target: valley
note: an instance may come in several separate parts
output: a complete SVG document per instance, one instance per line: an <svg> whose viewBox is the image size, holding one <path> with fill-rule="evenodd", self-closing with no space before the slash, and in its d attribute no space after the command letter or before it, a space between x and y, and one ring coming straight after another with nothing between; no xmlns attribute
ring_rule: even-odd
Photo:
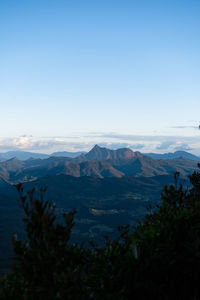
<svg viewBox="0 0 200 300"><path fill-rule="evenodd" d="M100 147L96 145L92 150L85 154L83 153L74 158L72 157L54 156L46 158L30 158L26 160L20 160L15 157L5 161L0 162L0 241L1 245L0 252L0 264L2 270L8 269L10 264L10 260L13 254L11 242L11 238L15 233L21 238L25 238L22 220L23 212L19 202L19 196L15 187L17 183L22 182L25 193L36 187L35 197L39 197L40 188L46 188L45 199L51 200L56 206L58 215L76 208L75 225L72 232L72 242L82 242L88 247L88 241L92 239L101 245L105 235L113 236L116 235L116 227L128 224L133 227L145 217L149 204L154 208L160 203L160 194L164 185L174 183L174 172L180 172L180 180L184 185L188 184L187 176L197 169L197 161L183 157L179 157L171 159L154 159L139 152L135 152L126 148L116 150L112 150Z"/></svg>

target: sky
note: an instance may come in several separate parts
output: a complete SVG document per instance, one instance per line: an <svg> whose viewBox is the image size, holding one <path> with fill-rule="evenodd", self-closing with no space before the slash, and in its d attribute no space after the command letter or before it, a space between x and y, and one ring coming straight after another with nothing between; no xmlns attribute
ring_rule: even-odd
<svg viewBox="0 0 200 300"><path fill-rule="evenodd" d="M39 152L87 150L96 143L113 148L126 146L142 152L166 152L178 150L186 150L200 155L200 133L198 129L200 118L200 0L170 0L166 1L144 0L103 0L99 1L75 0L0 0L0 151L19 149Z"/></svg>

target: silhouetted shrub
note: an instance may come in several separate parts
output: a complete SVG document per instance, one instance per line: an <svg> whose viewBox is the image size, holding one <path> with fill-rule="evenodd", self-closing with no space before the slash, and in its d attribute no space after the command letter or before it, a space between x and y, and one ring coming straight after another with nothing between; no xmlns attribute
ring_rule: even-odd
<svg viewBox="0 0 200 300"><path fill-rule="evenodd" d="M162 204L154 211L150 209L145 219L138 224L137 228L130 230L128 225L119 229L119 237L114 240L106 239L103 247L98 247L91 243L92 248L87 248L77 244L70 244L70 235L73 224L74 211L63 215L64 223L60 223L55 213L55 207L48 201L44 201L42 189L38 200L33 190L24 196L22 185L18 185L21 200L25 213L25 223L28 242L19 241L15 236L13 242L15 253L15 262L12 272L2 280L2 284L0 292L0 299L25 299L29 300L42 299L122 299L200 299L199 279L200 275L200 173L195 172L190 176L191 188L185 188L178 184L178 173L175 174L175 184L164 187L162 194Z"/></svg>

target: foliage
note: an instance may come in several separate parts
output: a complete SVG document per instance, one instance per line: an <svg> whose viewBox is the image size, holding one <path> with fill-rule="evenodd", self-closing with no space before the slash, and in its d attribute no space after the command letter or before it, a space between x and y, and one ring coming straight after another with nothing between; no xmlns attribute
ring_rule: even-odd
<svg viewBox="0 0 200 300"><path fill-rule="evenodd" d="M105 299L173 299L200 299L199 279L200 275L200 173L194 172L190 177L191 187L186 188L178 184L178 173L175 174L175 184L164 187L161 197L163 203L155 210L149 209L148 215L134 230L130 230L128 225L119 229L119 237L112 241L106 237L104 247L98 247L91 241L91 247L87 248L77 244L70 244L70 235L73 224L74 211L63 215L63 223L56 216L56 209L50 202L43 199L43 190L40 191L40 197L35 197L34 189L24 196L22 185L18 185L21 200L25 213L24 221L26 228L28 243L23 242L14 237L13 242L15 253L15 262L12 272L2 280L2 285L0 291L0 299L5 300L14 299L18 300L25 299L29 300L36 299L92 299L96 300Z"/></svg>
<svg viewBox="0 0 200 300"><path fill-rule="evenodd" d="M73 218L75 211L73 211L68 214L63 214L64 224L59 224L55 214L55 207L48 201L43 201L43 190L40 191L40 199L34 198L34 189L29 192L27 196L23 196L23 189L20 183L18 186L20 197L25 213L24 221L28 240L28 244L14 237L13 242L16 258L15 256L16 263L11 274L5 279L3 283L6 288L3 288L3 297L6 299L71 299L78 297L84 283L84 269L87 265L85 259L87 258L86 251L76 245L68 245L70 237L71 229L73 225Z"/></svg>
<svg viewBox="0 0 200 300"><path fill-rule="evenodd" d="M198 282L200 277L200 199L199 195L200 183L200 173L194 172L190 179L193 187L184 189L182 185L178 186L177 182L179 174L175 173L175 185L165 186L162 193L162 205L155 211L149 213L145 219L137 228L133 234L137 247L138 256L140 261L140 267L137 271L143 282L145 282L145 291L155 299L200 299L200 291ZM198 185L193 184L198 181Z"/></svg>

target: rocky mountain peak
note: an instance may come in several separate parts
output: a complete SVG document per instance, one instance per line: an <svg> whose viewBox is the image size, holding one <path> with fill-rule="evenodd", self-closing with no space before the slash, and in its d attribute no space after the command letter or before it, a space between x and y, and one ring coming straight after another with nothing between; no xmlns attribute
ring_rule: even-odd
<svg viewBox="0 0 200 300"><path fill-rule="evenodd" d="M113 150L103 147L101 147L97 145L95 145L85 156L86 159L89 160L101 160L99 161L106 160L112 160L131 159L136 156L135 155L135 154L131 149L127 148L123 148L115 150Z"/></svg>

